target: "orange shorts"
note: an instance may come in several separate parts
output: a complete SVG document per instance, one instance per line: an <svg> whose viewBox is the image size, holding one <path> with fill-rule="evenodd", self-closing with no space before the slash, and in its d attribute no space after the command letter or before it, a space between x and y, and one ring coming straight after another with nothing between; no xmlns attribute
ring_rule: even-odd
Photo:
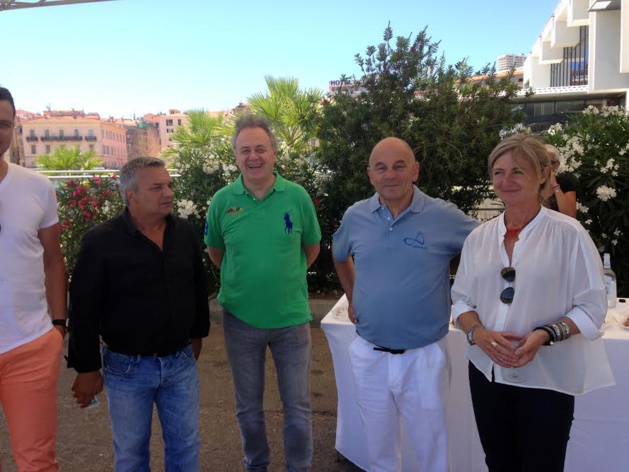
<svg viewBox="0 0 629 472"><path fill-rule="evenodd" d="M4 353L0 354L0 403L5 413L14 456L19 472L50 472L59 470L55 455L55 448L57 424L57 387L60 368L60 359L63 346L63 338L57 329L53 329L35 340Z"/></svg>

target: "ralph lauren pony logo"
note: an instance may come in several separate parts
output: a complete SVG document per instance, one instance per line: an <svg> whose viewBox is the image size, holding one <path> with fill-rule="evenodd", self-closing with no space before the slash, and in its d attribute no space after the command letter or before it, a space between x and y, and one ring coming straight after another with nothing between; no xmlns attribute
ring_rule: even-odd
<svg viewBox="0 0 629 472"><path fill-rule="evenodd" d="M284 215L285 228L285 232L290 235L292 233L293 227L293 223L290 218L290 215L287 211Z"/></svg>

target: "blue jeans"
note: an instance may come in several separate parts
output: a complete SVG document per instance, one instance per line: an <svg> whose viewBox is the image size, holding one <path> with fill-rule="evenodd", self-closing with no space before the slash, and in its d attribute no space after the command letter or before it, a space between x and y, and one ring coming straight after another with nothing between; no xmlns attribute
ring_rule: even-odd
<svg viewBox="0 0 629 472"><path fill-rule="evenodd" d="M165 445L165 471L195 472L199 470L199 390L197 366L190 346L171 355L162 357L124 355L103 348L103 375L108 398L108 407L113 437L116 472L148 472L150 459L149 447L154 403L157 407Z"/></svg>
<svg viewBox="0 0 629 472"><path fill-rule="evenodd" d="M283 405L284 421L284 430L283 434L286 465L286 470L292 472L304 472L310 470L313 449L312 438L312 417L310 401L311 339L309 323L285 328L271 329L263 329L255 328L243 322L225 310L223 320L226 349L235 391L237 417L245 456L243 463L248 472L266 472L270 461L269 449L266 435L263 404L266 346L270 347L277 373L280 397Z"/></svg>

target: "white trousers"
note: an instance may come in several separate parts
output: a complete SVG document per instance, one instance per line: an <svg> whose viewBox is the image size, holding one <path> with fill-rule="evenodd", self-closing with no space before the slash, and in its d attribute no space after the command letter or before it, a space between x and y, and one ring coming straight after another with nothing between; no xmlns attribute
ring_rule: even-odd
<svg viewBox="0 0 629 472"><path fill-rule="evenodd" d="M354 378L356 399L367 441L370 459L369 472L395 472L400 470L400 433L402 428L412 444L421 472L448 472L448 451L445 406L449 382L449 365L445 338L437 342L421 348L408 350L403 354L393 354L374 350L374 345L357 335L348 350Z"/></svg>

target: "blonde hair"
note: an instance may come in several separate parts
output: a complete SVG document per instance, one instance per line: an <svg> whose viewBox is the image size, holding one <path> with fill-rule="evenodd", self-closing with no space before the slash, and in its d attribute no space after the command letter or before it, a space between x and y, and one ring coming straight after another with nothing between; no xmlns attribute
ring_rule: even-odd
<svg viewBox="0 0 629 472"><path fill-rule="evenodd" d="M515 160L523 159L532 165L537 179L541 179L543 170L550 167L550 154L542 139L536 136L527 134L520 133L514 134L500 141L492 151L488 158L488 172L491 179L492 171L496 161L507 152L511 152ZM543 200L542 191L544 184L542 184L537 195L541 202Z"/></svg>
<svg viewBox="0 0 629 472"><path fill-rule="evenodd" d="M548 144L545 145L546 150L550 156L551 160L555 159L557 161L560 157L560 152L554 145Z"/></svg>

